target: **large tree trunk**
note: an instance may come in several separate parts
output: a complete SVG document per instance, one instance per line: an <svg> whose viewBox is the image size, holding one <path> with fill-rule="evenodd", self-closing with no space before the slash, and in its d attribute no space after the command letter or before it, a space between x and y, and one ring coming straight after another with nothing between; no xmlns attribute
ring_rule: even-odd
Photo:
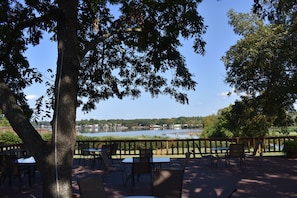
<svg viewBox="0 0 297 198"><path fill-rule="evenodd" d="M59 8L63 11L62 15L59 19L57 28L58 50L57 72L55 86L55 107L53 121L53 140L52 138L53 146L53 153L50 153L54 159L54 166L47 164L49 165L43 175L44 189L43 197L72 197L72 190L71 186L72 176L72 169L74 148L76 135L75 127L77 100L77 93L78 85L77 87L79 64L77 30L77 12L78 2L74 0L59 0L58 3ZM52 174L56 174L54 178Z"/></svg>
<svg viewBox="0 0 297 198"><path fill-rule="evenodd" d="M55 97L55 103L53 121L53 137L51 141L45 143L26 117L21 109L17 104L15 97L5 83L0 81L0 102L1 108L6 117L9 121L14 130L22 140L27 148L31 151L36 161L41 174L43 185L43 197L46 198L72 198L72 171L73 157L76 134L75 127L77 100L77 87L79 64L77 37L77 8L78 4L77 0L58 0L59 6L63 12L58 21L57 35L59 48L58 55Z"/></svg>

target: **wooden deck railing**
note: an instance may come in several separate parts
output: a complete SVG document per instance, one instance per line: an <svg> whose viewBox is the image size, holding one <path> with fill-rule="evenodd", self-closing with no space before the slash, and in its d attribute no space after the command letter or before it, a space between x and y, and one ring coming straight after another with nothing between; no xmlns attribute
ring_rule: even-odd
<svg viewBox="0 0 297 198"><path fill-rule="evenodd" d="M294 139L297 139L297 136L279 136L281 137L247 138L212 138L190 139L170 139L148 140L115 140L106 141L108 140L100 141L77 141L75 150L74 155L80 155L79 144L88 143L90 147L95 148L99 148L105 144L112 144L116 142L118 143L118 147L116 155L123 157L129 155L137 155L139 151L139 148L149 148L153 149L155 155L183 155L188 152L192 152L195 148L196 143L201 148L201 152L204 154L213 152L211 148L218 147L226 147L233 143L243 143L245 146L245 152L252 152L257 142L262 142L262 148L264 153L277 153L282 152L283 146L286 141ZM24 147L22 144L15 144L13 145L0 145L0 152L2 151Z"/></svg>
<svg viewBox="0 0 297 198"><path fill-rule="evenodd" d="M297 136L283 136L281 137L249 138L211 138L189 139L174 139L144 140L136 140L96 141L87 141L90 147L96 148L100 148L104 144L111 144L117 142L119 145L117 152L117 155L123 156L130 155L137 155L140 148L150 148L154 150L154 155L183 155L187 152L191 152L196 149L195 144L199 145L203 154L212 153L212 148L217 147L228 147L232 143L243 143L245 146L245 152L253 152L255 146L259 141L262 145L263 153L277 153L282 152L284 142L293 139L297 139ZM76 145L86 141L77 141ZM79 150L77 148L75 154L79 154ZM198 151L194 152L194 158L196 153L198 153Z"/></svg>

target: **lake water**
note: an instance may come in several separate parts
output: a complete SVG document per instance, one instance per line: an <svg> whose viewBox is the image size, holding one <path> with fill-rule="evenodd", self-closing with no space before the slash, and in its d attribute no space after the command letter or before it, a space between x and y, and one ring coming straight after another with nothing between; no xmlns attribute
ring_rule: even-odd
<svg viewBox="0 0 297 198"><path fill-rule="evenodd" d="M113 136L127 137L144 136L156 136L174 138L185 139L189 138L194 139L198 139L202 131L201 129L168 129L164 130L148 130L128 131L123 131L107 132L101 131L103 132L97 132L99 131L93 132L78 132L78 135L93 137Z"/></svg>

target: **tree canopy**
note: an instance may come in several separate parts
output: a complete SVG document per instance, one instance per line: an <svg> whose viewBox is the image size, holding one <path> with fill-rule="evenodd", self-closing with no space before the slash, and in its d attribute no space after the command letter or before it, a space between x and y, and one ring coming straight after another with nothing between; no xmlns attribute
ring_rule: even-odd
<svg viewBox="0 0 297 198"><path fill-rule="evenodd" d="M139 97L142 90L149 92L153 96L164 94L172 95L175 100L184 104L188 103L187 95L183 90L195 90L196 82L192 80L193 76L186 67L184 57L180 54L179 49L182 45L181 38L194 40L193 47L195 52L203 54L205 42L201 38L206 29L203 23L203 19L197 12L198 1L176 1L166 2L144 1L88 1L78 1L77 7L78 11L77 32L79 46L78 50L80 63L78 86L78 103L85 112L96 108L96 103L111 97L117 97L121 99L126 96ZM60 8L54 2L48 1L41 3L37 1L13 1L1 1L2 16L1 20L2 40L1 50L2 54L1 59L1 79L13 90L24 110L28 111L28 116L33 112L28 108L23 90L33 83L41 83L44 79L38 69L30 66L23 52L31 45L37 46L45 33L51 34L53 42L57 40L57 19L63 14ZM50 108L54 104L53 97L54 92L50 89L47 97L43 96L38 100L38 110L43 110L40 102L49 101L47 107ZM48 86L53 86L50 82L46 82ZM170 74L166 73L170 69Z"/></svg>
<svg viewBox="0 0 297 198"><path fill-rule="evenodd" d="M154 1L113 1L112 4L122 4L119 8L119 15L116 19L107 3L92 4L93 15L89 10L85 8L85 2L81 3L82 17L78 34L80 46L81 66L79 84L79 97L87 97L87 102L80 100L83 105L83 110L89 110L94 108L95 103L115 96L121 99L126 96L139 97L141 92L140 86L153 96L160 94L168 94L172 96L179 102L184 103L189 103L186 94L179 91L180 88L188 90L195 88L196 83L192 79L192 75L186 67L184 58L177 49L182 46L180 38L194 38L194 43L193 48L198 53L204 54L204 42L200 36L205 32L202 17L198 15L196 8L199 1L187 2L180 2L176 1L168 3L158 3ZM169 69L173 73L172 77L163 76Z"/></svg>
<svg viewBox="0 0 297 198"><path fill-rule="evenodd" d="M213 125L207 128L203 131L203 135L209 137L258 137L264 136L268 134L268 130L272 125L271 119L267 116L258 111L253 104L252 100L248 99L249 100L237 101L236 100L235 104L229 106L218 111L217 120Z"/></svg>
<svg viewBox="0 0 297 198"><path fill-rule="evenodd" d="M234 32L243 37L238 40L236 44L230 47L223 59L227 71L226 82L235 88L236 92L241 93L251 98L260 109L263 114L283 116L285 111L294 111L294 105L297 95L297 75L296 54L297 50L296 39L296 1L279 1L262 1L255 5L255 11L259 15L252 13L247 14L239 13L235 13L232 9L229 13L230 23L234 28Z"/></svg>
<svg viewBox="0 0 297 198"><path fill-rule="evenodd" d="M206 28L201 17L197 11L197 7L201 0L164 1L116 0L105 1L89 0L51 0L47 1L29 0L2 0L0 4L0 107L3 113L26 146L34 156L42 176L44 197L72 197L71 184L71 174L76 131L75 130L76 108L81 105L84 111L89 111L95 108L98 102L114 97L122 98L128 96L139 97L142 90L149 92L153 97L163 93L172 96L175 100L184 104L188 103L186 90L194 90L197 83L185 64L185 60L179 51L182 44L182 39L193 39L193 50L203 55L205 43L202 38ZM38 45L43 38L44 34L50 34L52 41L57 43L57 67L55 71L49 70L55 79L53 84L51 81L45 82L48 86L47 96L43 96L38 99L37 111L45 110L41 104L46 101L46 107L53 110L53 115L47 114L52 118L53 134L51 141L45 143L29 121L33 112L29 107L23 91L25 87L45 81L44 76L30 64L24 54L28 47Z"/></svg>
<svg viewBox="0 0 297 198"><path fill-rule="evenodd" d="M247 97L242 97L242 99L235 101L235 103L229 106L218 111L217 115L213 115L208 117L203 118L203 123L211 118L212 120L209 124L205 125L202 134L203 137L263 137L269 134L269 129L274 128L272 127L280 128L283 134L287 133L287 128L292 125L296 124L296 112L292 113L284 112L282 114L274 115L263 114L262 107L257 105L260 104L254 99Z"/></svg>

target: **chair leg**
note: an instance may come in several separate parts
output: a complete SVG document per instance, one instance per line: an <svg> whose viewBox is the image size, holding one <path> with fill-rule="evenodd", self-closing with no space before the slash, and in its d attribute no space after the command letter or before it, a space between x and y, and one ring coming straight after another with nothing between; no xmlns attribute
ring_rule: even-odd
<svg viewBox="0 0 297 198"><path fill-rule="evenodd" d="M21 176L18 176L19 182L19 191L21 191L22 183L22 181Z"/></svg>
<svg viewBox="0 0 297 198"><path fill-rule="evenodd" d="M225 161L225 166L226 168L229 163L230 165L230 162L228 158L226 156Z"/></svg>
<svg viewBox="0 0 297 198"><path fill-rule="evenodd" d="M126 177L125 182L124 180L124 185L125 187L127 183L130 178L131 178L131 181L132 179L131 176L132 178L132 174L128 174Z"/></svg>
<svg viewBox="0 0 297 198"><path fill-rule="evenodd" d="M28 181L30 188L32 186L31 175L32 175L31 170L29 167L28 174Z"/></svg>
<svg viewBox="0 0 297 198"><path fill-rule="evenodd" d="M122 180L124 187L126 183L126 179L124 177L124 173L125 172L121 171Z"/></svg>

